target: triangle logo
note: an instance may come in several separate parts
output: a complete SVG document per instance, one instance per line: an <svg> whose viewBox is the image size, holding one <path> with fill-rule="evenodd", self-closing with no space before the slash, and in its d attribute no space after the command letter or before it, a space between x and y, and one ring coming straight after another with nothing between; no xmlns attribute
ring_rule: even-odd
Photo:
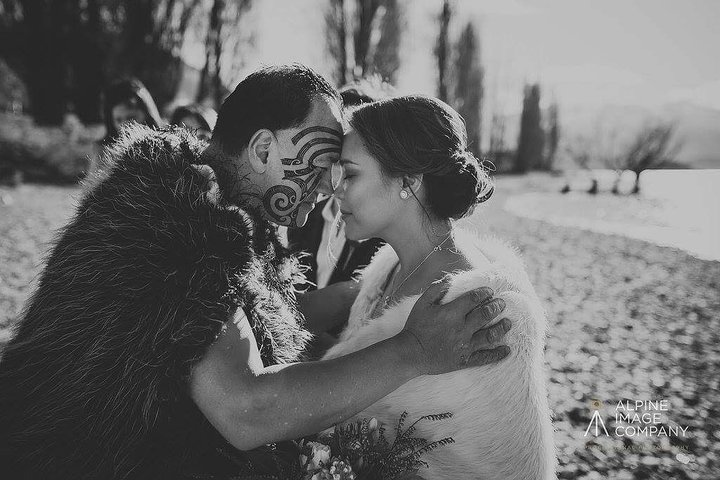
<svg viewBox="0 0 720 480"><path fill-rule="evenodd" d="M606 436L610 436L606 428L603 420L598 410L595 410L587 428L584 435L586 438L594 425L594 436L596 437L600 435L600 426Z"/></svg>

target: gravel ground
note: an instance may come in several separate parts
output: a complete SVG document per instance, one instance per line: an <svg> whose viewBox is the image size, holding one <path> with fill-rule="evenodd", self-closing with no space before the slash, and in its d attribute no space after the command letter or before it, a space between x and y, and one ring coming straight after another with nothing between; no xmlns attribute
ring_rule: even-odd
<svg viewBox="0 0 720 480"><path fill-rule="evenodd" d="M0 343L8 333L7 328L12 324L22 308L27 296L31 293L41 269L45 255L50 247L55 231L66 223L73 212L74 198L81 191L76 187L24 185L18 188L0 187Z"/></svg>
<svg viewBox="0 0 720 480"><path fill-rule="evenodd" d="M530 275L547 311L550 329L546 352L549 380L550 403L554 414L560 478L605 479L720 479L720 263L701 261L678 250L622 237L560 227L511 215L500 208L506 198L514 192L555 188L554 181L543 177L526 179L500 178L497 198L480 216L478 223L488 231L508 240L521 251ZM618 401L667 400L667 410L661 412L660 424L687 427L686 437L617 436L615 418ZM583 436L595 410L599 411L611 436ZM593 400L600 401L599 408L593 408Z"/></svg>
<svg viewBox="0 0 720 480"><path fill-rule="evenodd" d="M560 478L603 479L717 479L720 465L720 262L701 261L678 250L616 236L571 229L520 218L503 211L501 207L510 194L523 191L554 188L555 182L548 177L500 178L496 197L476 212L475 223L514 244L520 250L548 314L550 329L546 352L550 401L554 413ZM55 230L66 222L79 189L28 185L14 190L0 187L0 344L20 310L38 275L43 256ZM615 416L617 401L667 400L660 424L686 428L686 437L621 437L616 434ZM584 435L595 409L599 412L610 435Z"/></svg>

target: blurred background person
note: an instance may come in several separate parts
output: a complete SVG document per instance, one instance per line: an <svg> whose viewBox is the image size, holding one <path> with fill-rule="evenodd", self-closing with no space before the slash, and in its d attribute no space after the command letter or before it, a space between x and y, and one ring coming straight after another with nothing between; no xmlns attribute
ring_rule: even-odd
<svg viewBox="0 0 720 480"><path fill-rule="evenodd" d="M159 127L164 125L153 97L140 80L133 78L127 78L116 81L105 90L103 109L106 132L102 142L103 147L111 142L117 137L120 128L124 123L132 121L155 128Z"/></svg>
<svg viewBox="0 0 720 480"><path fill-rule="evenodd" d="M197 137L203 140L209 140L216 123L217 117L217 112L213 109L200 104L188 104L176 108L173 113L170 120L170 124L179 126L183 126L195 132Z"/></svg>

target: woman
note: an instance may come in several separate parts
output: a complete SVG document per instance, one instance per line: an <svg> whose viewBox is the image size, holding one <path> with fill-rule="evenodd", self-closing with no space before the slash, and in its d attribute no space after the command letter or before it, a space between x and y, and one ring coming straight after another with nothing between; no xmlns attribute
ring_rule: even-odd
<svg viewBox="0 0 720 480"><path fill-rule="evenodd" d="M476 205L488 199L495 188L467 147L467 137L463 119L445 103L429 97L406 96L364 105L352 114L342 153L343 181L338 193L347 239L378 237L387 242L362 273L362 288L351 310L349 322L338 343L323 358L332 358L353 352L400 332L418 295L449 272L452 278L446 301L478 286L490 286L506 304L505 314L514 326L505 338L513 351L505 362L483 370L475 368L434 377L426 376L413 379L357 416L374 417L389 427L407 410L409 423L423 415L452 412L452 419L418 424L418 436L432 441L451 436L456 444L430 452L424 457L431 469L422 476L434 479L543 479L555 477L550 416L543 377L544 313L519 259L510 249L494 240L484 239L458 227L454 221L470 214Z"/></svg>

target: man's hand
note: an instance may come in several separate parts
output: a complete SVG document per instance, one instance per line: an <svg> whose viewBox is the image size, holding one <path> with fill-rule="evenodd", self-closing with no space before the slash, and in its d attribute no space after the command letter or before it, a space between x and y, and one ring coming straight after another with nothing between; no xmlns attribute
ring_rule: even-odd
<svg viewBox="0 0 720 480"><path fill-rule="evenodd" d="M449 287L448 280L432 285L416 302L402 331L398 335L403 337L410 350L415 349L421 374L440 374L465 368L498 362L510 353L509 347L497 344L511 327L511 322L506 318L490 327L486 326L505 309L504 300L492 298L493 292L488 288L482 288L466 293L444 305L439 304Z"/></svg>

